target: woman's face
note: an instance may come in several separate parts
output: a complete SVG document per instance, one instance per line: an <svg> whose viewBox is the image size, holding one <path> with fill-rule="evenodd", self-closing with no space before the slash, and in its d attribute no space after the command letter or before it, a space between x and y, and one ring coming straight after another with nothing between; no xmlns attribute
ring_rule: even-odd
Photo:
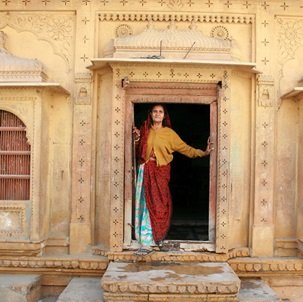
<svg viewBox="0 0 303 302"><path fill-rule="evenodd" d="M162 123L164 119L165 115L164 109L161 105L157 105L154 107L153 108L151 112L151 116L153 123Z"/></svg>

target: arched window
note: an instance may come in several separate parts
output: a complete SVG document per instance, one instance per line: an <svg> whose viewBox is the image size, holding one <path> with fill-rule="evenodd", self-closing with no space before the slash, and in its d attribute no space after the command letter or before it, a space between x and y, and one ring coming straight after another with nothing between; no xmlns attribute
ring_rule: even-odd
<svg viewBox="0 0 303 302"><path fill-rule="evenodd" d="M27 142L25 126L23 122L18 117L11 113L0 109L0 200L30 200L30 144Z"/></svg>

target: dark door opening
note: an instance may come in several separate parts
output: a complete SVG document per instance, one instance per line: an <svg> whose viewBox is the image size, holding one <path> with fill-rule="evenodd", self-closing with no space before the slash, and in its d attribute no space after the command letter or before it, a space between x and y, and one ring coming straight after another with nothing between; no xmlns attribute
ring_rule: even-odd
<svg viewBox="0 0 303 302"><path fill-rule="evenodd" d="M173 214L170 229L166 239L169 240L190 240L205 241L209 240L209 181L209 172L210 164L209 157L191 159L175 152L171 168L171 177L170 186L173 204ZM171 119L173 128L186 143L193 147L205 150L210 132L210 106L206 104L173 104L165 104ZM135 124L139 128L147 115L150 104L142 103L134 103Z"/></svg>

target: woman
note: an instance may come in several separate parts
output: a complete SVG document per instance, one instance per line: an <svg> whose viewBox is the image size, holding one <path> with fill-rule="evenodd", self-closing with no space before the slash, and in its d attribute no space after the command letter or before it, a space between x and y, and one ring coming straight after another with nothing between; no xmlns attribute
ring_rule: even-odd
<svg viewBox="0 0 303 302"><path fill-rule="evenodd" d="M135 141L138 146L139 167L136 188L135 230L136 238L142 247L134 254L139 255L146 255L153 251L152 246L158 245L165 237L169 229L172 211L172 205L171 196L169 188L170 174L170 163L173 159L173 152L178 152L190 158L208 156L212 149L209 140L206 151L193 148L183 142L176 132L172 130L170 120L165 106L160 104L155 104L149 112L147 119L143 124L140 131L134 127Z"/></svg>

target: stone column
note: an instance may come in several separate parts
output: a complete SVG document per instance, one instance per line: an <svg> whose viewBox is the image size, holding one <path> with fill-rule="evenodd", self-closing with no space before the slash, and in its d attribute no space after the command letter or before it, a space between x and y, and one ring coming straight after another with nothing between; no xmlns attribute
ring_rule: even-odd
<svg viewBox="0 0 303 302"><path fill-rule="evenodd" d="M257 79L257 95L255 131L256 135L255 140L255 188L253 212L252 248L252 256L273 256L274 237L273 206L274 173L275 151L275 129L274 82L271 77L263 75L259 75Z"/></svg>
<svg viewBox="0 0 303 302"><path fill-rule="evenodd" d="M85 251L92 242L93 234L93 218L91 214L92 204L92 190L94 189L92 185L92 150L93 112L91 98L91 74L87 70L87 66L91 64L89 58L93 57L93 46L94 20L90 2L86 2L87 6L80 2L77 12L77 31L75 39L75 66L74 97L73 125L72 154L72 185L71 208L70 239L70 253L80 253Z"/></svg>

